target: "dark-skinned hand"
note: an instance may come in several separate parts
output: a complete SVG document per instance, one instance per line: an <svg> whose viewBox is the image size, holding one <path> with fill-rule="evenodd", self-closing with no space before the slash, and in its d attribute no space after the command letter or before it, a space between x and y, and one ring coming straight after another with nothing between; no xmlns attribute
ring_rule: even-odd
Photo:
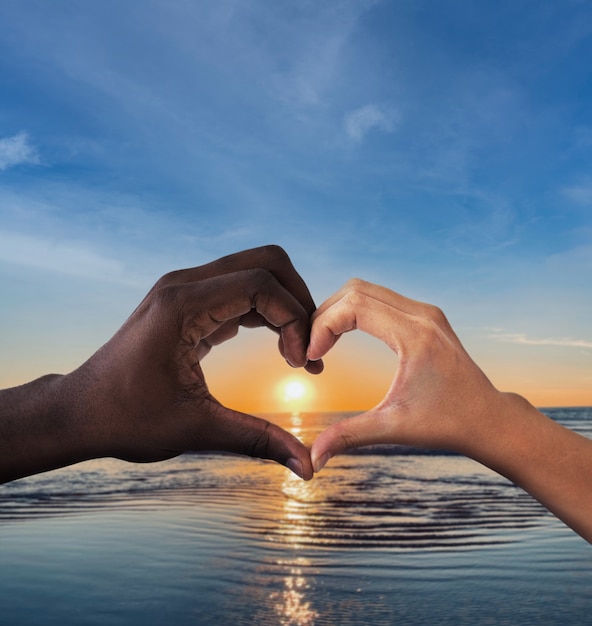
<svg viewBox="0 0 592 626"><path fill-rule="evenodd" d="M50 376L6 392L3 398L14 406L23 405L13 422L25 427L36 406L49 432L41 432L21 456L16 450L4 460L5 472L0 461L0 476L6 480L90 458L109 456L139 462L163 460L187 451L225 451L274 460L286 466L303 478L311 479L313 472L308 449L294 436L268 421L224 407L209 391L200 363L211 349L236 335L240 327L268 327L279 335L279 353L293 366L315 373L322 371L322 362L307 362L310 321L315 306L306 285L293 267L286 253L278 246L267 246L231 255L202 266L170 273L160 279L117 333L82 366L67 376ZM10 435L18 442L18 433L9 432L4 441L7 457L11 452ZM38 397L37 403L24 400Z"/></svg>

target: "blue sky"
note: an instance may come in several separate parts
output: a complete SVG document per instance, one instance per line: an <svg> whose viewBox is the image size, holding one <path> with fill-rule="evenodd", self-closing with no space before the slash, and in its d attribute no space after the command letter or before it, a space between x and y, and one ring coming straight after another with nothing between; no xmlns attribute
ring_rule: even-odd
<svg viewBox="0 0 592 626"><path fill-rule="evenodd" d="M272 242L283 245L320 302L354 274L443 307L468 349L498 385L520 390L542 405L553 390L592 403L592 280L592 6L582 1L495 2L350 0L325 2L252 0L52 2L4 0L0 1L0 315L0 384L14 384L48 371L68 371L108 339L159 275L173 268L199 264L237 250Z"/></svg>

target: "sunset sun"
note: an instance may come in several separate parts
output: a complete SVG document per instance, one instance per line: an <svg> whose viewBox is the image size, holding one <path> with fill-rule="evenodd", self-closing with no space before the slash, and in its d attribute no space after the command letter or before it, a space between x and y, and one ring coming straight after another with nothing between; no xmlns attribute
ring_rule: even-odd
<svg viewBox="0 0 592 626"><path fill-rule="evenodd" d="M313 400L314 392L313 387L310 381L303 377L294 376L283 380L278 384L278 394L283 404L294 410L296 409L301 410Z"/></svg>
<svg viewBox="0 0 592 626"><path fill-rule="evenodd" d="M284 387L284 396L286 401L297 400L303 398L306 394L306 389L304 385L301 381L297 380L293 380L286 383Z"/></svg>

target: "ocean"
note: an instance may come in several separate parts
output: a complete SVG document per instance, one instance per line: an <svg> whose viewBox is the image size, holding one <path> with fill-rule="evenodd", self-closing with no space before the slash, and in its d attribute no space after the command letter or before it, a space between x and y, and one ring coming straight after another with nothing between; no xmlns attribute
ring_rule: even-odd
<svg viewBox="0 0 592 626"><path fill-rule="evenodd" d="M0 623L10 626L41 625L72 626L252 625L269 626L373 625L592 624L592 547L516 486L475 462L457 455L378 445L335 457L311 482L304 482L273 462L220 454L189 454L158 464L134 465L110 459L96 460L0 486ZM327 424L345 414L267 415L309 443ZM547 415L592 438L592 408L546 409Z"/></svg>

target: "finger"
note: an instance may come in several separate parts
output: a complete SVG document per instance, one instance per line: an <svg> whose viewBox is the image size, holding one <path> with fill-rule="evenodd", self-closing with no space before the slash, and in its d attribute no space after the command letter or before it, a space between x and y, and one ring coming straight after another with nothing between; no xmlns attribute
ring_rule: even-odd
<svg viewBox="0 0 592 626"><path fill-rule="evenodd" d="M278 328L277 328L265 320L256 310L253 310L240 318L240 325L248 328L252 328L266 326L279 335L278 345L278 349L281 355L285 358L285 351L283 338ZM310 374L318 374L322 372L325 367L321 359L316 361L309 361L303 366Z"/></svg>
<svg viewBox="0 0 592 626"><path fill-rule="evenodd" d="M394 308L409 315L435 324L452 337L457 337L443 311L437 306L406 297L383 286L363 281L358 281L358 288L361 292Z"/></svg>
<svg viewBox="0 0 592 626"><path fill-rule="evenodd" d="M228 255L201 266L171 272L162 277L156 284L161 286L174 285L196 282L223 275L258 268L265 269L272 273L281 285L293 294L310 316L316 308L309 290L304 281L296 271L288 255L281 247L274 245L268 245Z"/></svg>
<svg viewBox="0 0 592 626"><path fill-rule="evenodd" d="M308 360L304 367L306 371L312 374L316 375L322 373L324 369L324 364L322 360Z"/></svg>
<svg viewBox="0 0 592 626"><path fill-rule="evenodd" d="M303 368L309 373L314 375L322 373L324 369L324 364L322 359L314 360L310 360L309 361L307 357L307 361ZM278 349L281 355L285 358L285 352L283 339L280 335L278 342Z"/></svg>
<svg viewBox="0 0 592 626"><path fill-rule="evenodd" d="M453 334L452 329L443 312L436 306L409 298L380 285L371 283L358 278L353 278L318 307L313 316L313 322L336 302L353 293L364 295L381 302L402 312L426 320L431 320L442 328Z"/></svg>
<svg viewBox="0 0 592 626"><path fill-rule="evenodd" d="M163 301L183 301L183 336L195 344L214 335L222 327L229 322L248 315L249 324L253 324L253 310L264 319L266 323L279 331L285 357L292 366L303 366L307 364L306 350L309 337L309 315L296 298L278 282L269 271L261 269L251 269L215 277L210 279L166 289L175 289L176 299L163 294Z"/></svg>
<svg viewBox="0 0 592 626"><path fill-rule="evenodd" d="M378 409L374 409L359 415L345 419L330 426L317 437L311 449L311 460L315 472L319 472L332 457L348 449L369 445L392 442L392 419Z"/></svg>
<svg viewBox="0 0 592 626"><path fill-rule="evenodd" d="M233 319L223 323L220 327L215 330L202 341L198 351L198 356L200 360L208 354L212 347L220 344L235 337L238 333L239 325L248 328L257 328L262 326L266 326L279 335L278 347L281 355L285 358L285 352L283 338L281 337L280 330L270 323L255 309L251 309L249 312L239 318ZM316 361L307 361L304 367L310 374L318 374L322 372L324 367L322 360Z"/></svg>
<svg viewBox="0 0 592 626"><path fill-rule="evenodd" d="M160 279L154 288L165 286L196 282L222 275L258 268L266 269L273 274L281 285L291 293L302 306L309 316L315 311L315 305L309 290L304 281L294 268L287 253L280 247L275 245L269 245L232 254L198 267L171 272ZM314 364L306 363L305 368L311 373L320 373L323 369L323 363L319 362ZM284 339L280 337L280 346Z"/></svg>
<svg viewBox="0 0 592 626"><path fill-rule="evenodd" d="M212 449L222 450L259 458L273 460L287 467L296 474L305 480L311 480L313 472L309 451L295 436L269 421L223 407L220 407L219 413L216 417L215 428L211 441Z"/></svg>
<svg viewBox="0 0 592 626"><path fill-rule="evenodd" d="M420 303L404 297L384 287L354 277L323 302L316 310L312 317L312 324L316 331L307 354L309 358L315 359L329 351L343 333L351 331L358 327L357 317L364 305L365 300L363 296L367 296L369 299L378 301L398 309L403 312L418 313ZM352 308L348 317L345 312L341 312L343 325L340 333L329 332L330 328L324 324L324 319L335 313L326 315L327 311L342 300ZM320 317L323 321L317 321Z"/></svg>
<svg viewBox="0 0 592 626"><path fill-rule="evenodd" d="M315 360L325 355L332 347L341 335L354 329L358 329L368 333L384 342L401 356L406 338L412 330L412 324L418 323L417 319L408 314L360 292L347 292L343 297L335 302L314 319L311 331L310 342L307 355L309 359Z"/></svg>

